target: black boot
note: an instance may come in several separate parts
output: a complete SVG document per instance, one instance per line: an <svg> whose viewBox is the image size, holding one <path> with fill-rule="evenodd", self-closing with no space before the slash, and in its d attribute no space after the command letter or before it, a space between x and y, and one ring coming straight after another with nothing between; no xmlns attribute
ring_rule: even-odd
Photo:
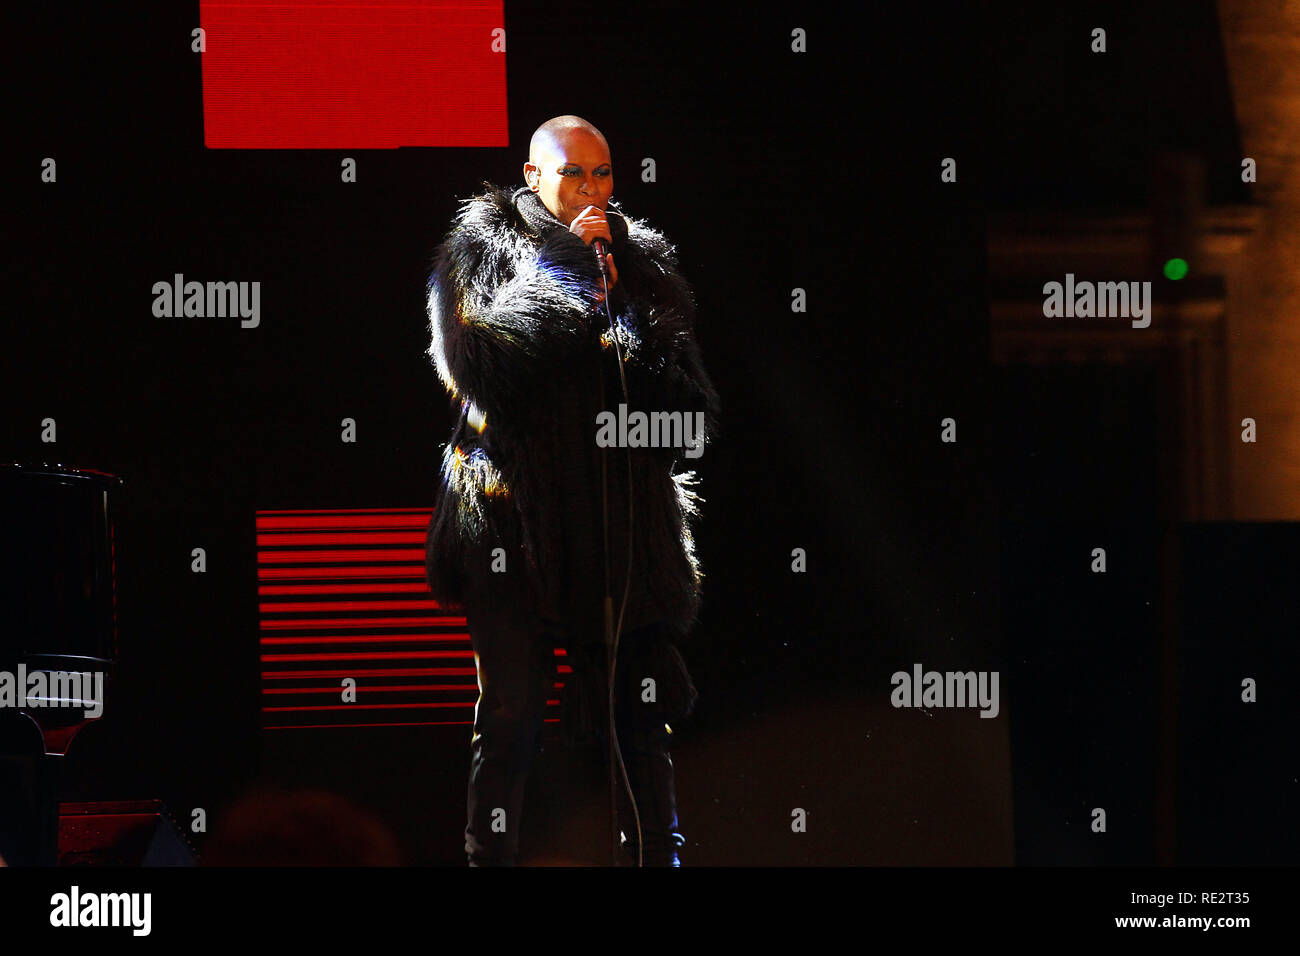
<svg viewBox="0 0 1300 956"><path fill-rule="evenodd" d="M635 815L620 775L618 792L621 846L631 866L638 864L638 846L641 846L640 863L644 866L681 866L679 851L686 843L680 829L675 796L674 769L666 744L667 731L661 731L662 736L647 734L644 729L630 734L620 733L622 756L636 801ZM638 821L642 840L638 842Z"/></svg>

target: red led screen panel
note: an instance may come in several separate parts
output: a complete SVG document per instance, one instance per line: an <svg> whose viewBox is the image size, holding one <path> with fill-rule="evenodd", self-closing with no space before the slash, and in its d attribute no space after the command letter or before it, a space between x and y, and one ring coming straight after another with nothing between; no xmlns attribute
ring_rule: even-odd
<svg viewBox="0 0 1300 956"><path fill-rule="evenodd" d="M205 45L201 57L205 146L226 149L385 149L403 146L493 147L508 146L503 0L346 0L306 0L281 4L264 0L200 0L200 19Z"/></svg>

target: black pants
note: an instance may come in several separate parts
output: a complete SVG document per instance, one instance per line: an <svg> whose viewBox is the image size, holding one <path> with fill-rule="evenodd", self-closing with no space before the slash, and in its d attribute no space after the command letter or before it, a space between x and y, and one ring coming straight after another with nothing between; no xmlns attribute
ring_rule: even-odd
<svg viewBox="0 0 1300 956"><path fill-rule="evenodd" d="M518 852L518 840L526 779L541 748L547 696L554 695L556 675L554 648L559 635L524 604L499 599L495 602L465 602L474 652L480 695L475 710L467 800L468 820L465 832L465 848L470 866L515 865ZM644 845L641 862L648 866L680 866L677 851L685 842L678 829L672 761L668 749L669 734L661 714L643 704L638 661L644 648L659 635L657 625L622 634L619 643L615 710L619 745L636 801ZM620 776L618 817L625 850L634 865L637 857L637 823ZM598 704L597 730L608 727L607 691ZM604 649L597 644L587 658L604 658ZM575 682L566 680L563 693L573 693ZM600 741L600 753L607 751L607 732Z"/></svg>

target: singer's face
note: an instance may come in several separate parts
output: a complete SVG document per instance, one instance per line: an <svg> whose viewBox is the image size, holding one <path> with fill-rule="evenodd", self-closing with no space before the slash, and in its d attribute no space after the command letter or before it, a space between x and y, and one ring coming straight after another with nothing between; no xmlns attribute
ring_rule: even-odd
<svg viewBox="0 0 1300 956"><path fill-rule="evenodd" d="M544 144L538 156L524 166L526 180L552 214L567 227L584 208L593 205L605 210L613 189L613 177L608 146L602 139L586 130L578 128L568 130Z"/></svg>

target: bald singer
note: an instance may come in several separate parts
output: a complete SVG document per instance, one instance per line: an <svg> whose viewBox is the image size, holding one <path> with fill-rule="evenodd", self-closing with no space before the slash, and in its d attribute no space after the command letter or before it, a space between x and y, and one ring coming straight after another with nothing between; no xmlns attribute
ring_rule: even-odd
<svg viewBox="0 0 1300 956"><path fill-rule="evenodd" d="M428 282L429 356L451 399L457 422L444 449L436 507L427 537L427 583L437 601L464 606L474 652L479 691L471 741L465 846L470 866L516 864L525 781L542 744L547 698L556 686L558 647L573 671L563 688L560 727L569 746L607 745L609 660L615 660L615 720L622 785L617 808L621 847L631 862L680 867L680 830L669 741L673 722L690 715L698 695L678 647L698 623L702 575L691 531L701 504L694 472L680 469L686 443L667 430L663 441L626 441L614 450L598 437L602 415L639 412L655 421L702 421L701 443L715 439L720 405L695 341L695 299L666 237L612 202L614 175L609 145L599 130L578 116L564 115L541 124L531 138L523 185L507 190L485 182L483 193L465 201L436 253ZM607 278L602 278L597 239L603 241Z"/></svg>

